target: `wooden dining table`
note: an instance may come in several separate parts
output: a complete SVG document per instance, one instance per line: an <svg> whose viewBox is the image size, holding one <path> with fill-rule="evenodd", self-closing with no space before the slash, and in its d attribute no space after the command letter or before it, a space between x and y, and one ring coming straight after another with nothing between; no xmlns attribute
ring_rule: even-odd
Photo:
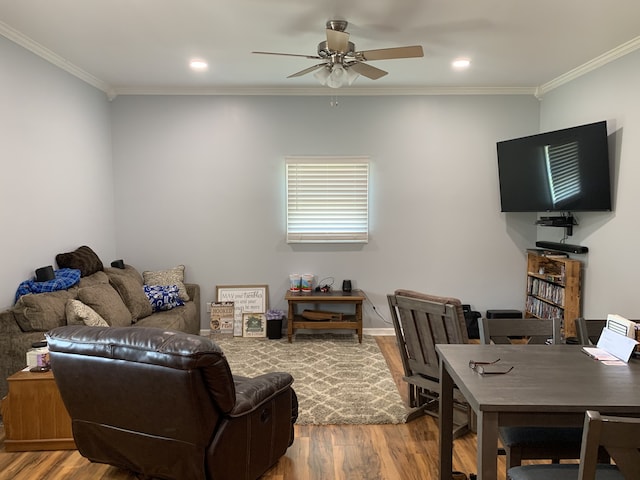
<svg viewBox="0 0 640 480"><path fill-rule="evenodd" d="M477 413L477 475L479 480L495 480L497 475L498 429L502 426L582 426L586 410L596 410L604 414L640 416L640 360L634 359L623 365L608 365L586 355L578 345L457 345L435 345L440 361L440 384L441 388L439 420L440 480L450 480L452 471L453 429L453 391L454 385L462 392L471 407ZM513 367L508 373L483 375L469 366L469 362L496 362L494 367L501 366L504 372Z"/></svg>

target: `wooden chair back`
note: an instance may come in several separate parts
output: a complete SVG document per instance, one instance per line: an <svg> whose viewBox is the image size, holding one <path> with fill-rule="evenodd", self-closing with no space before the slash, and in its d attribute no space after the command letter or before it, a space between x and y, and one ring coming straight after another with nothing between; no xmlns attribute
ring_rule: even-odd
<svg viewBox="0 0 640 480"><path fill-rule="evenodd" d="M454 302L451 298L426 295L404 290L400 290L388 297L391 315L404 366L406 376L422 375L437 381L439 377L439 360L436 354L435 344L457 344L468 343L468 337L460 302Z"/></svg>
<svg viewBox="0 0 640 480"><path fill-rule="evenodd" d="M595 411L586 411L580 465L578 479L583 480L595 480L597 467L598 451L599 446L604 447L612 458L625 479L640 479L640 418L618 417L601 415Z"/></svg>
<svg viewBox="0 0 640 480"><path fill-rule="evenodd" d="M462 305L458 299L428 295L409 290L398 290L387 296L392 320L404 370L403 379L407 382L409 404L412 409L407 416L407 422L424 414L437 417L440 393L439 376L439 361L435 348L435 344L460 343L468 343L468 338ZM474 429L475 421L472 410L457 388L454 392L454 439Z"/></svg>
<svg viewBox="0 0 640 480"><path fill-rule="evenodd" d="M596 345L602 332L602 330L606 325L606 319L591 319L577 318L575 321L576 334L581 345Z"/></svg>
<svg viewBox="0 0 640 480"><path fill-rule="evenodd" d="M480 321L480 340L482 344L503 344L516 343L511 340L518 338L517 343L538 344L546 344L550 338L553 343L561 343L560 321L552 319L524 318L509 319L499 318L482 318Z"/></svg>

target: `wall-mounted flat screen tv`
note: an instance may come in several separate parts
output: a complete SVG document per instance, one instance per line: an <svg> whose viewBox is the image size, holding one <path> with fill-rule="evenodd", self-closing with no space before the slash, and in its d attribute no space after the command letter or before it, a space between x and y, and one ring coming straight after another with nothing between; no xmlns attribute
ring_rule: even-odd
<svg viewBox="0 0 640 480"><path fill-rule="evenodd" d="M606 120L589 124L510 140L497 142L497 149L501 207L502 212L540 212L607 211L611 210L611 197L610 174Z"/></svg>

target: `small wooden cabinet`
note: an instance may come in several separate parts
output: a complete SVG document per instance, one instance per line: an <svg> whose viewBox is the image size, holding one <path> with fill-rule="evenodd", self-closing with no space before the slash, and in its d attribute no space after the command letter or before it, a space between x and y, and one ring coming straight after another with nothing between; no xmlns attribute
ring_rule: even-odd
<svg viewBox="0 0 640 480"><path fill-rule="evenodd" d="M582 262L560 255L554 255L533 250L527 252L527 271L525 317L530 318L558 318L563 320L565 337L576 336L575 321L581 314L581 278Z"/></svg>
<svg viewBox="0 0 640 480"><path fill-rule="evenodd" d="M20 371L8 378L9 393L2 401L2 413L5 430L5 439L4 443L6 452L44 450L76 449L73 437L70 417L63 403L51 371L43 373L34 373L27 371Z"/></svg>
<svg viewBox="0 0 640 480"><path fill-rule="evenodd" d="M362 310L363 302L366 298L364 294L361 290L354 290L350 292L335 291L323 292L295 292L287 291L285 299L288 303L288 342L291 343L294 332L298 329L352 329L357 333L359 342L362 343L363 327L363 314ZM328 304L353 305L354 309L353 315L346 315L337 321L333 320L320 321L314 320L306 320L296 311L296 307L303 304L311 304L323 307Z"/></svg>

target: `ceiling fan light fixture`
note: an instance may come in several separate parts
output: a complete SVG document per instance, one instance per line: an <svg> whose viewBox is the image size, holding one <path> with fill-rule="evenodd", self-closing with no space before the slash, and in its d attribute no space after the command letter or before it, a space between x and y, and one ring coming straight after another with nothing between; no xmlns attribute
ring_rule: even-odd
<svg viewBox="0 0 640 480"><path fill-rule="evenodd" d="M351 86L353 83L360 75L356 72L350 68L346 68L347 78L348 85Z"/></svg>
<svg viewBox="0 0 640 480"><path fill-rule="evenodd" d="M348 81L347 76L347 72L342 64L337 63L332 66L331 72L327 79L327 85L331 88L340 88Z"/></svg>
<svg viewBox="0 0 640 480"><path fill-rule="evenodd" d="M321 85L326 85L329 77L331 73L331 70L329 66L328 66L321 68L314 73L314 77L319 81Z"/></svg>

